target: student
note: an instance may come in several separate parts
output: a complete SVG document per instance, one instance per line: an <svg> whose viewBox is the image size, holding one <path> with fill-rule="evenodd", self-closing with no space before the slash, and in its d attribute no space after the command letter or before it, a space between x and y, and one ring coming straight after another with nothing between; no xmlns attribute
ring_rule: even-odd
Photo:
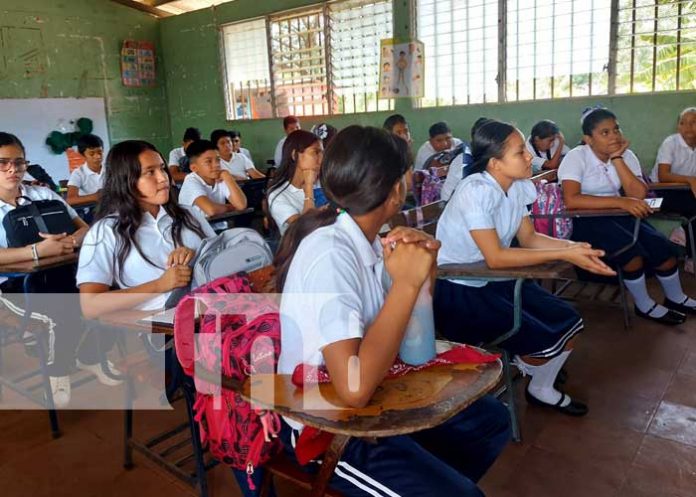
<svg viewBox="0 0 696 497"><path fill-rule="evenodd" d="M72 253L81 246L88 228L73 209L58 195L48 188L21 184L28 165L25 156L25 148L19 139L10 133L0 132L0 265L43 259L49 257ZM49 352L53 359L49 358L48 371L55 406L59 408L69 405L71 394L70 373L75 365L76 349L79 367L93 372L102 383L111 384L110 379L101 372L95 341L89 337L82 340L82 344L78 347L83 335L82 323L73 319L74 314L66 311L72 301L70 294L75 292L73 266L65 266L43 272L35 278L33 286L29 291L49 294L62 293L61 299L52 294L46 299L35 294L33 300L33 310L46 316L52 324L54 337L53 347ZM22 247L8 248L6 233L2 222L5 216L24 202L19 196L27 197L32 200L56 200L63 203L76 229L73 234L41 234L42 241ZM14 293L23 291L16 281L0 277L0 288L3 293ZM3 297L3 303L12 309L12 304Z"/></svg>
<svg viewBox="0 0 696 497"><path fill-rule="evenodd" d="M103 184L103 169L102 165L103 155L103 142L97 135L88 134L80 137L77 144L79 153L85 157L85 164L74 170L69 179L68 184L67 197L68 201L75 200L79 200L83 202L96 202L99 198L99 193Z"/></svg>
<svg viewBox="0 0 696 497"><path fill-rule="evenodd" d="M570 151L559 168L558 177L562 185L565 205L569 209L622 209L632 215L582 218L574 219L572 239L587 242L611 254L630 244L633 238L634 217L646 218L652 211L644 201L647 192L638 158L629 149L629 143L622 133L614 113L605 108L590 108L584 112L582 118L583 144ZM682 290L675 256L669 241L643 219L640 224L637 244L613 258L608 262L623 269L625 285L633 297L635 304L635 312L640 317L671 325L683 323L688 313L696 313L696 301L686 296ZM657 303L648 295L644 271L646 265L654 271L666 295L663 305Z"/></svg>
<svg viewBox="0 0 696 497"><path fill-rule="evenodd" d="M412 144L412 139L409 126L403 115L399 114L393 114L386 119L383 124L383 128L388 132L400 137L405 140L410 147Z"/></svg>
<svg viewBox="0 0 696 497"><path fill-rule="evenodd" d="M429 140L424 143L419 149L416 155L415 164L415 170L422 170L427 160L434 154L455 148L463 142L457 138L453 138L452 133L446 122L439 122L432 125L429 129Z"/></svg>
<svg viewBox="0 0 696 497"><path fill-rule="evenodd" d="M283 138L281 138L277 144L274 154L274 161L276 167L280 167L282 159L284 143L287 137L293 132L297 130L301 129L300 120L295 116L288 116L283 119L283 124L285 135Z"/></svg>
<svg viewBox="0 0 696 497"><path fill-rule="evenodd" d="M663 212L676 213L690 218L696 215L696 107L685 108L680 114L676 133L669 136L664 140L658 151L655 165L651 174L652 181L680 183L688 185L690 190L659 190L658 195L664 198L661 208ZM691 253L690 241L687 235L687 253ZM696 233L696 224L693 227ZM684 226L685 231L688 226Z"/></svg>
<svg viewBox="0 0 696 497"><path fill-rule="evenodd" d="M162 156L153 145L143 141L129 140L116 145L110 150L106 163L106 174L102 197L102 207L97 215L97 220L87 234L80 254L77 278L83 315L90 319L119 310L132 309L156 310L162 309L171 291L185 286L190 282L192 269L189 264L203 238L215 235L214 231L200 213L178 205L170 193L171 180Z"/></svg>
<svg viewBox="0 0 696 497"><path fill-rule="evenodd" d="M185 153L187 147L193 142L201 139L201 134L198 128L190 127L186 129L183 137L182 146L174 149L170 152L168 164L170 173L175 182L181 182L190 171Z"/></svg>
<svg viewBox="0 0 696 497"><path fill-rule="evenodd" d="M207 140L200 140L189 145L186 153L190 160L192 173L187 176L180 190L178 200L180 205L191 206L205 216L210 217L232 211L239 211L245 209L247 205L246 197L229 171L221 169L219 156L216 145ZM226 227L226 223L222 222L220 228Z"/></svg>
<svg viewBox="0 0 696 497"><path fill-rule="evenodd" d="M310 131L322 140L322 145L325 150L338 132L338 129L331 125L327 123L320 123L313 126Z"/></svg>
<svg viewBox="0 0 696 497"><path fill-rule="evenodd" d="M250 152L248 149L241 147L241 133L238 131L232 130L229 132L232 140L233 148L234 153L240 153L244 155L253 163L253 160Z"/></svg>
<svg viewBox="0 0 696 497"><path fill-rule="evenodd" d="M441 190L440 195L441 200L448 201L461 181L466 175L466 171L473 161L473 157L471 151L471 147L469 143L463 143L463 149L450 163L447 176ZM475 122L471 130L471 137L472 141L476 130L483 124L491 119L480 117Z"/></svg>
<svg viewBox="0 0 696 497"><path fill-rule="evenodd" d="M543 120L536 123L533 127L527 142L527 148L533 156L532 163L533 173L537 173L543 170L549 170L558 169L561 162L570 149L566 146L564 137L557 124L549 120Z"/></svg>
<svg viewBox="0 0 696 497"><path fill-rule="evenodd" d="M492 269L533 265L559 260L566 261L598 274L613 275L613 271L598 258L605 252L592 249L589 244L580 244L552 238L535 232L527 207L536 200L536 188L528 179L531 175L531 154L527 151L523 134L508 123L489 120L477 129L472 140L473 163L468 176L461 182L440 218L437 228L437 238L442 244L437 264L485 262ZM569 304L548 292L528 279L522 286L522 322L518 333L503 342L502 346L515 356L514 363L523 373L532 376L525 393L529 403L552 408L568 415L581 416L588 412L587 406L555 388L554 383L560 370L572 351L576 336L583 330L583 320ZM491 282L439 279L436 284L434 299L436 327L447 339L473 344L489 343L513 327L513 281ZM510 247L514 237L521 247Z"/></svg>
<svg viewBox="0 0 696 497"><path fill-rule="evenodd" d="M282 160L278 169L272 179L268 189L268 206L271 216L278 227L282 236L289 226L302 214L316 207L314 195L315 184L319 178L323 149L321 140L313 133L303 130L297 130L289 135L284 143Z"/></svg>
<svg viewBox="0 0 696 497"><path fill-rule="evenodd" d="M216 129L211 134L211 142L216 145L220 156L221 167L231 173L236 180L241 181L249 179L258 179L263 178L266 176L257 170L249 159L241 153L235 152L230 132L222 129Z"/></svg>
<svg viewBox="0 0 696 497"><path fill-rule="evenodd" d="M340 132L327 151L322 176L332 208L313 210L300 217L282 240L276 260L278 270L277 285L283 294L281 302L281 352L278 365L278 373L290 375L299 364L326 365L339 401L347 406L362 407L368 403L396 358L420 288L433 274L439 244L425 233L407 228L396 228L384 240L378 237L379 228L399 211L406 194L404 175L409 166L406 143L379 129L350 126ZM485 396L457 415L437 427L407 436L393 436L370 441L354 437L346 447L329 484L346 497L370 495L409 496L433 495L470 497L484 495L476 485L510 438L509 417L501 403L490 396ZM294 445L304 426L291 421L282 421L281 438L290 457L295 457ZM355 386L350 383L349 364L355 365L360 380ZM307 471L317 471L319 464L309 463Z"/></svg>

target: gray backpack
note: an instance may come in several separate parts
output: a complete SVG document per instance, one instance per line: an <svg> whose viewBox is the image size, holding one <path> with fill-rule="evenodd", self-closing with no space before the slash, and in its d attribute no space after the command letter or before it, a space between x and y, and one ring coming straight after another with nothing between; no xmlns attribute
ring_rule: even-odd
<svg viewBox="0 0 696 497"><path fill-rule="evenodd" d="M249 228L232 228L212 237L205 239L198 250L193 269L191 288L196 288L220 277L227 276L243 271L249 272L271 264L273 259L272 253L268 245L258 232Z"/></svg>

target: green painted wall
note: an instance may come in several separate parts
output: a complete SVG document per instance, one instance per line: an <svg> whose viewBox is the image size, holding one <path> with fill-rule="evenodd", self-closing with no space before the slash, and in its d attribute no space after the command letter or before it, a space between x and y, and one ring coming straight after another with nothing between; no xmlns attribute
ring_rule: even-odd
<svg viewBox="0 0 696 497"><path fill-rule="evenodd" d="M159 41L159 21L151 16L106 0L1 0L0 5L0 98L85 97L104 97L106 102L110 143L131 138L146 139L165 149L169 148L170 132L162 67L161 45ZM133 89L123 87L120 76L120 50L123 39L132 39L154 41L158 55L158 86L150 89Z"/></svg>
<svg viewBox="0 0 696 497"><path fill-rule="evenodd" d="M282 123L276 119L267 120L226 122L219 38L219 27L223 24L262 16L276 11L311 5L315 0L237 0L217 7L161 20L161 36L164 55L172 134L171 145L178 145L186 126L198 126L205 134L218 127L235 128L242 132L245 144L252 152L258 165L263 165L266 159L271 157L276 143L282 134ZM406 115L411 125L414 141L418 147L427 137L427 128L435 121L446 120L458 137L466 138L473 123L480 115L514 122L527 134L536 120L547 118L555 120L562 128L569 143L576 143L580 136L579 116L582 108L601 102L617 113L634 150L639 156L645 168L651 168L660 142L668 134L673 132L677 114L682 108L696 104L696 92L581 98L514 103L477 105L423 109L415 109L410 99L397 100L396 110ZM354 123L380 126L388 113L331 116L327 120L339 128ZM398 35L407 35L409 31L409 15L408 0L394 0L395 25L394 32ZM320 117L302 120L304 128L325 120Z"/></svg>

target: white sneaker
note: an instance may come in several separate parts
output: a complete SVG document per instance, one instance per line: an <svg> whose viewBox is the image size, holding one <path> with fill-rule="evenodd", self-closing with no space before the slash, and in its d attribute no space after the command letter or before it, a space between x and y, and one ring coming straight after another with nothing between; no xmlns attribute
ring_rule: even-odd
<svg viewBox="0 0 696 497"><path fill-rule="evenodd" d="M116 386L121 384L123 380L117 380L106 375L103 370L100 363L90 365L84 364L77 360L76 363L78 368L82 370L87 371L95 375L100 383L107 386ZM112 362L107 360L107 367L113 375L121 375L120 371L116 369Z"/></svg>
<svg viewBox="0 0 696 497"><path fill-rule="evenodd" d="M56 377L50 376L49 378L51 387L54 405L56 409L65 408L70 403L71 395L71 385L69 376L64 376Z"/></svg>

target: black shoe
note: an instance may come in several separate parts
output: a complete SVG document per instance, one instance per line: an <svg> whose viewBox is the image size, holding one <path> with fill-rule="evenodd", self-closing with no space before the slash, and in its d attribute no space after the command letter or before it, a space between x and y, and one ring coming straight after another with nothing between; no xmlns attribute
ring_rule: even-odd
<svg viewBox="0 0 696 497"><path fill-rule="evenodd" d="M669 309L665 315L661 317L653 317L648 314L659 304L655 303L647 313L644 313L636 307L634 308L636 315L642 318L653 321L670 326L678 325L683 324L686 320L686 315L682 313L675 310Z"/></svg>
<svg viewBox="0 0 696 497"><path fill-rule="evenodd" d="M555 405L544 402L538 399L529 393L528 389L525 389L525 396L528 404L551 408L570 416L580 417L585 415L588 413L588 409L587 405L579 401L574 400L561 391L562 397ZM565 406L560 406L565 400L567 396L570 400L570 403Z"/></svg>
<svg viewBox="0 0 696 497"><path fill-rule="evenodd" d="M696 315L696 308L684 305L684 303L690 298L686 296L686 299L681 303L677 303L666 298L665 299L663 305L667 308L685 315Z"/></svg>

